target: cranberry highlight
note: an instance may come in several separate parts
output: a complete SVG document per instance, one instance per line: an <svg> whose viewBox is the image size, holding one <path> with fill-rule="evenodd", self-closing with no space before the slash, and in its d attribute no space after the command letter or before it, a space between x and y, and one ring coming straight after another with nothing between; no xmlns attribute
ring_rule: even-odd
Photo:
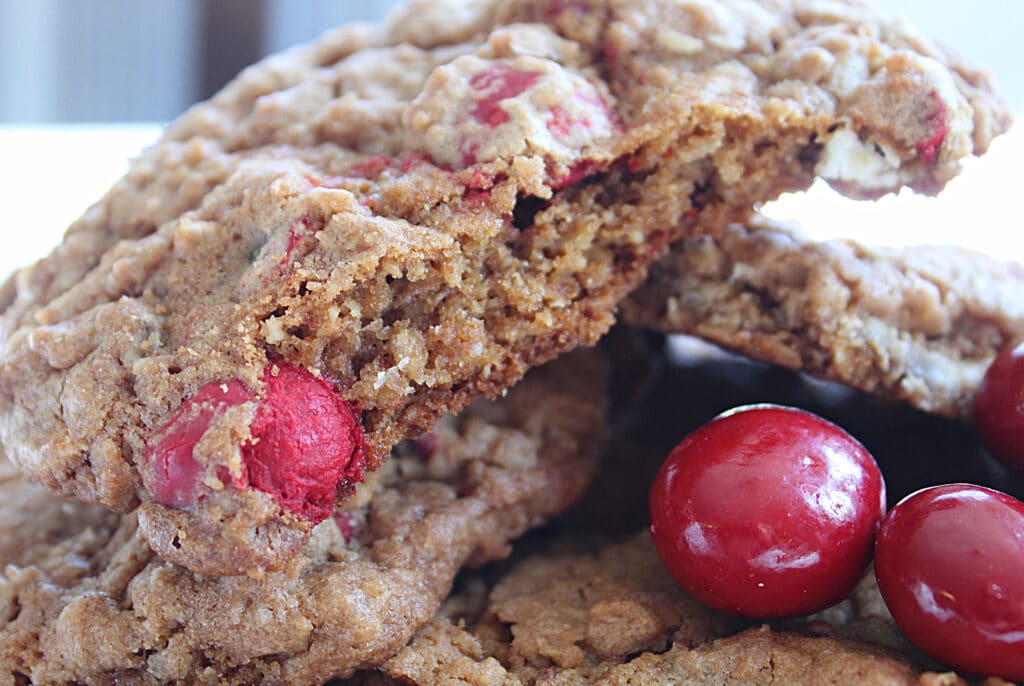
<svg viewBox="0 0 1024 686"><path fill-rule="evenodd" d="M1024 504L1004 493L968 484L954 484L921 489L898 503L886 518L878 537L875 553L875 571L881 593L896 622L916 645L937 659L961 671L988 676L997 676L1016 681L1024 678Z"/></svg>
<svg viewBox="0 0 1024 686"><path fill-rule="evenodd" d="M683 587L702 602L724 612L758 618L789 616L819 611L845 598L862 576L871 556L874 538L885 511L885 486L877 464L864 447L842 429L815 415L788 407L762 405L735 409L716 418L684 439L669 455L655 479L649 498L652 539L667 568Z"/></svg>

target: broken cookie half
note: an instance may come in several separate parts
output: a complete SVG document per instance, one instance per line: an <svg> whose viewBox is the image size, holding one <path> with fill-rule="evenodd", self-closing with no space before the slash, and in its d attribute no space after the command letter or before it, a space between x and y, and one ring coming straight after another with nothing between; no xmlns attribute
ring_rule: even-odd
<svg viewBox="0 0 1024 686"><path fill-rule="evenodd" d="M204 574L258 574L279 568L304 545L315 525L386 459L395 443L428 431L443 414L512 386L527 369L604 334L617 306L671 242L746 219L754 205L823 177L850 195L872 197L906 186L933 193L1009 124L1009 111L983 76L904 25L859 2L776 1L744 2L488 0L470 3L411 2L380 27L341 28L308 46L265 60L180 118L112 190L70 228L61 246L0 289L0 437L9 456L28 476L52 490L125 513L140 505L140 529L159 554Z"/></svg>

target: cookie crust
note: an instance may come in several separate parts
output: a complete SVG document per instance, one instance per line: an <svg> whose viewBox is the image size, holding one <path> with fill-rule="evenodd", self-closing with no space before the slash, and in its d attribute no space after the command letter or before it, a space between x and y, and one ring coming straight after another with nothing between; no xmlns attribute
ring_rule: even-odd
<svg viewBox="0 0 1024 686"><path fill-rule="evenodd" d="M585 546L564 539L551 550L523 559L489 589L473 587L450 599L444 610L376 674L361 676L366 684L409 683L424 686L447 683L523 685L668 683L692 685L717 684L810 684L935 685L964 686L968 683L953 673L930 671L892 622L874 584L867 578L847 601L816 616L745 628L741 622L719 615L683 594L664 570L646 532L622 543ZM1006 684L996 678L985 683Z"/></svg>

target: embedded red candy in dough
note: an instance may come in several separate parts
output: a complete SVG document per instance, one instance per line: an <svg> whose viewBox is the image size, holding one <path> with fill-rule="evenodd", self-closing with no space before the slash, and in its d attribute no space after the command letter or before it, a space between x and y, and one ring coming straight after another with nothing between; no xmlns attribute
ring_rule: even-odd
<svg viewBox="0 0 1024 686"><path fill-rule="evenodd" d="M249 401L259 401L250 428L252 439L242 446L243 474L230 482L238 489L252 488L271 494L283 509L314 523L324 520L333 511L337 486L341 483L354 483L362 480L364 444L357 413L324 381L302 368L284 364L268 366L264 373L266 396L259 400L238 380L206 385L184 403L159 433L159 438L147 452L152 471L149 487L159 502L177 508L189 507L200 496L199 487L206 469L194 456L194 449L216 418L227 409ZM226 470L218 467L217 475L223 481Z"/></svg>
<svg viewBox="0 0 1024 686"><path fill-rule="evenodd" d="M463 168L476 164L528 154L538 155L553 163L575 161L598 141L609 138L618 128L605 98L586 74L541 57L522 55L512 58L486 59L467 54L435 69L419 97L411 104L406 121L409 128L417 132L425 151L436 164L449 168Z"/></svg>
<svg viewBox="0 0 1024 686"><path fill-rule="evenodd" d="M475 90L483 93L483 97L476 101L473 111L474 118L479 122L491 127L496 127L509 121L510 117L507 111L499 106L501 102L518 96L533 86L541 76L539 72L519 71L505 64L499 64L494 67L475 74L470 79L470 86Z"/></svg>
<svg viewBox="0 0 1024 686"><path fill-rule="evenodd" d="M241 448L248 486L273 495L284 509L315 523L325 520L333 511L338 483L354 483L362 480L364 443L357 412L324 381L302 368L289 365L271 365L265 372L266 396L259 405L251 427L253 440Z"/></svg>
<svg viewBox="0 0 1024 686"><path fill-rule="evenodd" d="M918 142L915 146L922 160L927 164L932 164L937 161L941 147L949 131L948 114L948 108L937 92L933 91L929 95L935 105L935 109L925 120L934 125L934 134L929 138Z"/></svg>
<svg viewBox="0 0 1024 686"><path fill-rule="evenodd" d="M159 431L157 440L150 443L145 454L153 474L146 484L160 503L177 508L184 508L194 503L197 497L198 484L202 479L204 468L194 457L193 450L215 419L227 408L239 405L252 399L252 394L239 380L222 383L211 383L201 388L181 405Z"/></svg>

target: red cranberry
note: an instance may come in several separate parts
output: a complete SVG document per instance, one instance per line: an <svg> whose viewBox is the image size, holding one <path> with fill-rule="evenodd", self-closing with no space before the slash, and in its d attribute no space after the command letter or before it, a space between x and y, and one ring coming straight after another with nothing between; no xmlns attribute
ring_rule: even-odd
<svg viewBox="0 0 1024 686"><path fill-rule="evenodd" d="M984 444L994 456L1005 463L1018 469L1024 469L1024 343L1003 350L991 364L976 394L974 402L974 417Z"/></svg>
<svg viewBox="0 0 1024 686"><path fill-rule="evenodd" d="M1024 679L1024 503L1000 492L965 484L954 484L923 489L901 501L885 519L876 544L875 571L882 595L895 620L912 641L934 657L962 671L1019 680Z"/></svg>
<svg viewBox="0 0 1024 686"><path fill-rule="evenodd" d="M865 448L842 429L811 413L779 406L761 405L729 411L702 427L677 445L658 472L649 497L652 538L666 566L681 585L704 603L726 612L760 618L778 617L818 611L843 599L860 579L870 559L874 538L885 511L885 486L877 465Z"/></svg>

